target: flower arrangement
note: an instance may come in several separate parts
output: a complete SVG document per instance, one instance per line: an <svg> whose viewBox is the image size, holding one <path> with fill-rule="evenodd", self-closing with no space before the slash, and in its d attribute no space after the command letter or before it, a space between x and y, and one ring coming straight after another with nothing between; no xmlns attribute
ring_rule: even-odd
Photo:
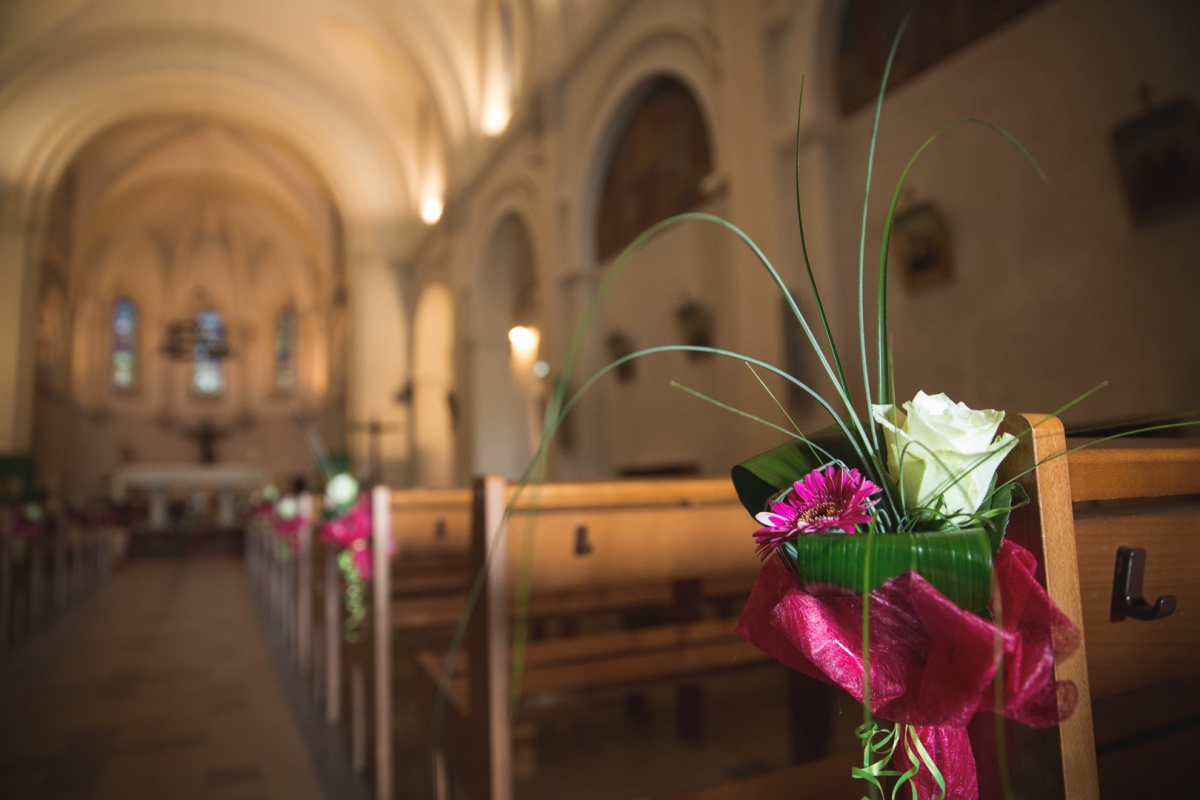
<svg viewBox="0 0 1200 800"><path fill-rule="evenodd" d="M303 511L298 498L294 495L288 494L277 498L271 509L271 526L276 535L276 557L281 560L289 560L297 552L299 544L298 540L300 529L310 521Z"/></svg>
<svg viewBox="0 0 1200 800"><path fill-rule="evenodd" d="M1057 724L1074 709L1075 687L1053 680L1053 663L1074 651L1080 635L1035 579L1036 561L1028 551L1003 538L1009 511L1023 501L1016 484L995 485L995 471L1017 440L1008 434L995 435L1003 413L972 410L945 397L920 394L900 410L891 405L874 405L871 415L883 431L882 441L861 466L881 482L874 484L846 461L811 450L810 458L824 463L767 500L770 510L756 514L763 526L753 533L761 556L767 560L737 628L746 639L791 668L846 690L874 714L857 730L864 749L863 764L853 773L881 790L889 779L895 788L911 782L913 798L977 798L975 763L965 726L978 711L994 711L1033 727ZM748 483L756 464L734 470L735 482Z"/></svg>
<svg viewBox="0 0 1200 800"><path fill-rule="evenodd" d="M36 503L26 503L15 510L13 517L13 533L18 537L30 539L39 534L45 521L45 515L40 504Z"/></svg>
<svg viewBox="0 0 1200 800"><path fill-rule="evenodd" d="M359 626L365 615L365 585L372 577L371 535L372 523L368 496L360 491L359 483L347 473L338 473L328 480L325 491L325 520L321 525L322 538L338 549L337 564L345 582L344 606L349 614L344 624L343 635L350 642L357 641Z"/></svg>

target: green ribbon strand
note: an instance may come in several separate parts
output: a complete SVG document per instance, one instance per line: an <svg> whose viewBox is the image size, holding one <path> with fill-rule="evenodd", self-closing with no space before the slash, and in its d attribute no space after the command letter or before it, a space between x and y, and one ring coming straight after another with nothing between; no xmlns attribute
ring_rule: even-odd
<svg viewBox="0 0 1200 800"><path fill-rule="evenodd" d="M361 640L358 629L365 615L365 581L353 561L351 552L347 549L339 553L337 557L337 563L345 582L344 605L347 611L348 616L343 625L343 637L347 643L355 643Z"/></svg>

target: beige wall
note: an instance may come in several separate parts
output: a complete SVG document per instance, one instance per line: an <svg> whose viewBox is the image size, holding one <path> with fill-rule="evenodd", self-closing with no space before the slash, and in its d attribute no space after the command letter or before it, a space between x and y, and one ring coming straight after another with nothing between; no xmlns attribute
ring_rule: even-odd
<svg viewBox="0 0 1200 800"><path fill-rule="evenodd" d="M433 2L404 20L375 9L331 22L327 0L309 0L291 13L274 46L253 38L250 19L232 15L219 36L183 35L172 49L131 33L127 50L90 63L103 47L45 50L0 38L0 170L11 187L2 208L0 300L0 450L28 447L30 408L45 446L56 452L83 447L76 487L93 491L130 438L141 459L186 459L194 446L143 421L162 411L162 387L131 403L106 394L87 344L119 282L112 267L140 250L103 249L104 231L134 224L111 204L89 218L99 231L52 254L77 228L47 230L53 189L82 152L100 175L122 163L135 139L101 153L86 148L115 123L165 112L221 119L251 133L262 159L237 162L228 180L268 196L267 206L300 223L295 234L278 234L284 275L308 258L317 278L288 277L265 304L311 279L309 393L330 439L346 442L363 465L368 439L346 425L375 418L398 427L382 439L386 478L394 484L418 480L424 453L437 451L437 482L461 482L485 466L517 471L527 447L528 415L493 416L489 382L506 373L507 345L480 311L490 300L483 270L516 268L491 247L499 223L513 214L526 228L538 286L536 316L552 378L562 371L573 329L601 286L590 240L603 161L630 92L650 76L670 74L689 86L709 123L715 164L703 210L726 216L760 243L810 316L816 313L801 266L794 205L795 111L801 74L807 77L800 164L809 250L837 338L857 385L857 257L870 111L843 118L834 110L835 47L843 2L636 2L519 4L513 119L502 136L488 137L481 127L488 85L479 30L493 15L459 19ZM1070 415L1077 421L1103 421L1197 407L1200 340L1189 321L1199 282L1196 208L1144 228L1130 224L1109 144L1113 127L1139 112L1136 90L1144 82L1159 100L1200 96L1200 63L1188 34L1200 28L1197 5L1170 1L1051 0L894 91L885 105L868 227L867 269L876 260L884 205L908 155L939 125L961 115L985 116L1015 134L1047 172L1043 185L1004 142L977 126L955 130L929 150L910 176L911 200L935 202L948 222L955 274L946 284L909 291L893 268L890 305L898 394L944 391L973 405L1048 412L1105 379L1112 385ZM558 477L602 477L623 468L681 462L714 474L777 440L777 434L670 388L671 379L787 425L743 364L673 354L646 359L631 382L601 381L582 403L552 465ZM602 338L620 328L642 347L678 341L674 310L686 299L711 305L717 345L783 365L783 318L777 290L743 245L716 227L691 225L669 233L637 256L604 307L571 381L576 388L605 361ZM260 420L255 435L241 429L218 446L239 460L269 453L283 469L305 455L277 400L260 393L259 362L247 362L238 407ZM71 387L34 407L35 317L27 316L17 294L50 285L38 273L50 263L68 297L64 353L48 384ZM415 407L403 388L439 374L439 394L455 394L457 417L437 398L439 446L415 431ZM415 325L420 300L431 286L448 299L452 344L433 334L434 364ZM91 18L66 16L29 28L29 42L72 44ZM310 166L268 191L277 142ZM421 203L444 186L445 214L432 226L417 219ZM807 431L827 422L817 405L805 400L789 410ZM806 355L799 376L828 394L815 355ZM524 386L530 409L544 400L546 381ZM197 21L166 3L162 10L185 30ZM167 174L205 151L154 165ZM344 268L344 294L321 269ZM108 22L137 26L121 5ZM262 331L246 341L250 352L265 353ZM155 324L168 318L169 291ZM85 180L83 199L101 197Z"/></svg>

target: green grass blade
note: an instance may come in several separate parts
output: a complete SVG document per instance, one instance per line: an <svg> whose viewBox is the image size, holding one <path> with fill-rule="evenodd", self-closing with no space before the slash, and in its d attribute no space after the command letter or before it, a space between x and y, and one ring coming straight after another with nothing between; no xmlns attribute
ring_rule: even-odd
<svg viewBox="0 0 1200 800"><path fill-rule="evenodd" d="M876 101L869 146L860 235L858 266L858 311L859 333L867 419L870 419L872 396L869 373L867 341L865 321L865 261L867 225L870 194L882 107L891 70L899 44L915 9L915 5L904 16L893 40L881 79L880 91ZM879 449L877 426L870 425L872 447ZM879 360L885 359L884 353L878 353Z"/></svg>
<svg viewBox="0 0 1200 800"><path fill-rule="evenodd" d="M565 416L577 403L585 392L597 381L626 362L657 353L674 352L696 352L736 359L762 368L781 377L797 386L811 396L826 410L863 462L867 462L867 453L860 445L861 439L853 436L847 424L818 392L808 385L781 369L766 362L734 352L717 348L688 345L663 345L643 349L617 359L594 373L564 405L560 416Z"/></svg>
<svg viewBox="0 0 1200 800"><path fill-rule="evenodd" d="M834 340L815 277L808 251L803 221L800 174L801 140L801 112L803 105L804 78L801 76L800 97L797 105L795 190L796 196L796 209L802 256L808 278L830 349L830 355L833 360L839 384L848 395L849 388L840 356Z"/></svg>
<svg viewBox="0 0 1200 800"><path fill-rule="evenodd" d="M802 434L723 402L692 388L675 381L670 381L669 385L673 387L722 409L743 417L777 431L787 436L803 440Z"/></svg>
<svg viewBox="0 0 1200 800"><path fill-rule="evenodd" d="M983 125L1001 136L1018 151L1033 168L1041 180L1046 181L1046 175L1031 154L1005 129L985 119L974 117L963 117L949 122L927 138L908 160L894 189L884 222L877 278L877 345L879 354L878 393L881 405L894 403L892 388L891 367L890 360L884 356L888 352L887 293L887 264L894 219L904 185L910 172L918 159L928 147L952 129L967 123Z"/></svg>

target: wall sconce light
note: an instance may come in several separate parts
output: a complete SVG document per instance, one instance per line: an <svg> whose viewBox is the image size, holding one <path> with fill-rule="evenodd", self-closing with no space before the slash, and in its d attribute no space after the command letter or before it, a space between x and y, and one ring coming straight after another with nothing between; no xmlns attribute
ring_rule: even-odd
<svg viewBox="0 0 1200 800"><path fill-rule="evenodd" d="M511 112L506 103L499 99L492 99L486 105L482 114L481 127L484 134L490 137L496 137L503 133L507 127L511 116Z"/></svg>
<svg viewBox="0 0 1200 800"><path fill-rule="evenodd" d="M510 329L508 336L514 357L527 359L532 357L537 351L540 338L539 331L533 327L517 325Z"/></svg>
<svg viewBox="0 0 1200 800"><path fill-rule="evenodd" d="M439 198L433 197L428 197L422 204L420 213L423 221L428 225L432 225L438 222L442 215L444 208L443 202Z"/></svg>

